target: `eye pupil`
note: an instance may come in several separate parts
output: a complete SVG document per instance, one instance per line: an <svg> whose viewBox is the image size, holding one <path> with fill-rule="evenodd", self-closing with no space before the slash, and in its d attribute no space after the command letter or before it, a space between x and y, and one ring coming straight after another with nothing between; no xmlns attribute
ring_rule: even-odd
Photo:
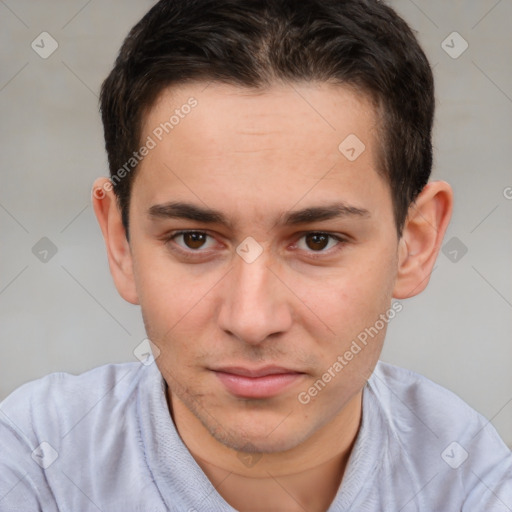
<svg viewBox="0 0 512 512"><path fill-rule="evenodd" d="M189 248L193 249L197 249L202 247L206 241L206 236L204 233L194 232L193 232L183 234L183 239L185 243Z"/></svg>
<svg viewBox="0 0 512 512"><path fill-rule="evenodd" d="M329 240L329 236L324 234L314 233L306 235L306 242L309 248L316 251L324 249L328 244Z"/></svg>

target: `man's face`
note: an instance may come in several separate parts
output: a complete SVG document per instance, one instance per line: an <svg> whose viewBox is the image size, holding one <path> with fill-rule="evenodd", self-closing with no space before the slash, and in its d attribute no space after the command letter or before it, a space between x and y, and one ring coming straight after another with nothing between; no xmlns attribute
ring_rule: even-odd
<svg viewBox="0 0 512 512"><path fill-rule="evenodd" d="M300 444L336 417L358 396L378 358L385 333L385 326L356 351L350 361L343 357L359 334L372 326L389 309L397 271L397 238L389 186L377 172L378 131L375 112L368 100L347 88L324 85L275 86L263 94L214 83L189 85L164 91L145 119L142 143L150 136L157 144L142 161L132 188L130 211L130 238L137 292L149 338L161 349L157 362L170 388L173 405L178 400L220 441L237 450L249 447L266 452L287 450ZM154 133L192 96L198 101L194 109L183 108L178 123L158 140ZM217 215L204 216L204 210L216 211ZM330 369L331 380L322 376ZM317 392L307 392L316 383Z"/></svg>

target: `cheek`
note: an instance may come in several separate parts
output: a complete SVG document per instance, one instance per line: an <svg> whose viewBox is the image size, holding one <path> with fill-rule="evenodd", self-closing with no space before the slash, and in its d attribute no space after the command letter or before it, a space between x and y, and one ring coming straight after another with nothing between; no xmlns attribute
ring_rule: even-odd
<svg viewBox="0 0 512 512"><path fill-rule="evenodd" d="M327 325L331 333L341 344L345 343L360 332L374 323L378 317L388 309L391 301L393 285L393 280L390 265L384 265L380 262L368 258L358 265L351 266L325 277L320 280L316 277L303 282L300 293L305 303L316 315L308 315L312 322Z"/></svg>
<svg viewBox="0 0 512 512"><path fill-rule="evenodd" d="M198 272L199 268L192 265L188 266L178 265L172 262L170 258L166 256L163 250L134 250L134 267L137 290L146 328L149 337L161 342L167 339L174 338L178 332L181 336L186 335L191 326L199 326L199 320L197 316L202 310L202 303L207 299L209 291L213 288L218 278L205 271Z"/></svg>

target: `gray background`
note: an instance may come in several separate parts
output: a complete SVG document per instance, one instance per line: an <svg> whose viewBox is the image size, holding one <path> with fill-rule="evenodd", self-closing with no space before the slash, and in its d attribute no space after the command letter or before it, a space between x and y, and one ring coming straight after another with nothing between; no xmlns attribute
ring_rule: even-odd
<svg viewBox="0 0 512 512"><path fill-rule="evenodd" d="M104 363L134 360L133 350L145 336L139 310L119 298L110 278L104 247L90 204L90 188L95 177L108 174L98 107L98 91L127 32L154 2L138 0L38 0L0 0L0 106L2 114L0 144L1 179L0 196L0 399L25 382L54 371L80 372ZM512 193L512 89L512 0L426 0L399 0L390 2L414 28L434 67L437 83L436 161L433 178L449 181L454 188L456 204L453 219L428 289L420 296L403 302L404 309L390 324L383 360L416 370L453 391L492 421L508 444L512 446L512 265ZM59 43L56 51L44 60L30 45L45 30ZM58 250L53 256L47 241L38 242L46 236ZM454 58L465 45L455 31L470 45L458 58Z"/></svg>

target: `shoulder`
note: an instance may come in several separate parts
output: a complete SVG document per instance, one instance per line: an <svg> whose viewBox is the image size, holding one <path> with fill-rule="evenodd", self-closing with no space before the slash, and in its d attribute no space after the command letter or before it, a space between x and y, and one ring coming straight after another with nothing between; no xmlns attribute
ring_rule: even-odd
<svg viewBox="0 0 512 512"><path fill-rule="evenodd" d="M453 498L455 503L464 502L465 510L495 510L489 506L497 499L506 502L512 502L512 453L500 437L491 422L468 405L457 395L417 373L385 363L379 362L368 382L368 404L377 408L387 427L390 456L401 460L409 475L419 483L428 481L434 474L438 485L430 485L423 494L427 495L440 490L445 499Z"/></svg>
<svg viewBox="0 0 512 512"><path fill-rule="evenodd" d="M31 402L38 398L43 396L47 399L63 399L70 393L85 391L96 394L112 389L129 374L134 375L140 367L140 363L121 363L117 364L109 364L97 367L77 375L64 372L56 372L26 383L19 387L0 403L0 408L16 408L16 404Z"/></svg>
<svg viewBox="0 0 512 512"><path fill-rule="evenodd" d="M23 385L10 394L0 405L0 432L9 431L26 444L30 446L42 436L64 435L86 413L95 409L96 415L106 410L112 411L130 401L141 375L139 363L125 363L123 364L112 364L99 367L78 375L63 373L54 373Z"/></svg>
<svg viewBox="0 0 512 512"><path fill-rule="evenodd" d="M447 418L456 414L462 424L469 419L482 418L479 414L454 393L430 380L422 375L410 370L379 361L368 383L378 396L383 404L388 406L400 404L410 412L425 413L436 422L442 418Z"/></svg>
<svg viewBox="0 0 512 512"><path fill-rule="evenodd" d="M138 363L104 365L79 375L55 373L26 384L17 389L0 404L0 487L1 507L6 506L8 510L40 510L41 503L48 512L67 509L62 503L82 503L81 489L72 483L88 475L83 482L89 496L94 495L98 500L119 499L119 491L113 492L115 485L125 485L130 480L133 468L138 468L138 486L131 486L131 492L136 493L143 487L147 490L152 486L144 470L144 458L138 420L140 404L145 402L141 395L150 393L161 376L155 364L148 366Z"/></svg>
<svg viewBox="0 0 512 512"><path fill-rule="evenodd" d="M479 434L483 433L483 438L490 436L498 439L504 445L489 421L454 393L423 376L415 372L379 361L368 383L368 387L378 401L382 412L395 431L405 434L412 433L418 429L428 432L436 439L452 438L456 440L469 442L474 441Z"/></svg>

